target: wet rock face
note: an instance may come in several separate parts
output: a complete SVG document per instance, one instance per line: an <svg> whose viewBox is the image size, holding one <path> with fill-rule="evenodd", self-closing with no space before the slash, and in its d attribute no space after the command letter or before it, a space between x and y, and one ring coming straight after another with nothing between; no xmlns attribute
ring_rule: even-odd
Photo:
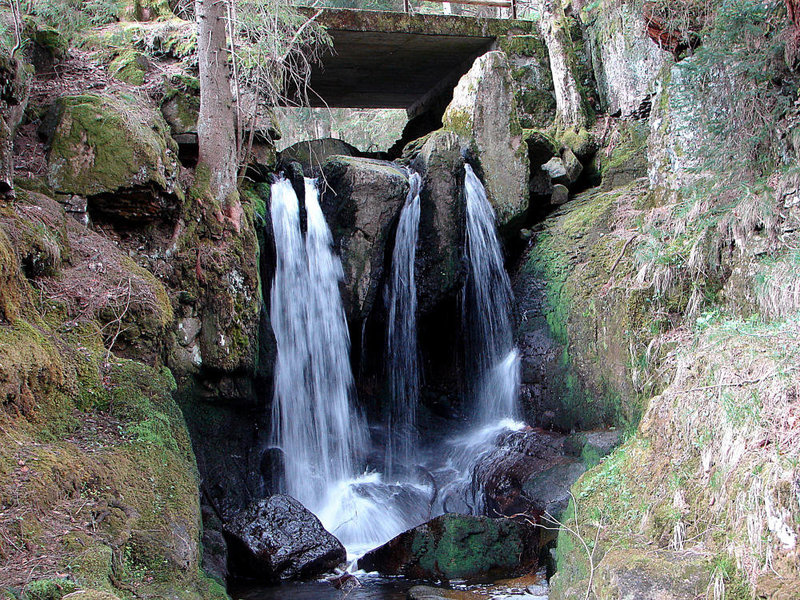
<svg viewBox="0 0 800 600"><path fill-rule="evenodd" d="M473 148L482 168L487 195L496 213L498 227L502 230L525 215L528 205L529 161L521 127L518 119L509 62L505 52L491 51L478 58L469 72L462 77L454 91L453 100L446 110L443 119L444 127L472 140Z"/></svg>
<svg viewBox="0 0 800 600"><path fill-rule="evenodd" d="M346 291L344 301L348 319L352 322L359 322L368 316L377 297L384 266L384 257L387 241L407 195L408 183L405 173L397 166L384 161L344 156L333 156L323 165L323 181L328 183L322 194L321 204L331 229L344 271Z"/></svg>
<svg viewBox="0 0 800 600"><path fill-rule="evenodd" d="M521 513L537 518L543 514L549 502L548 497L559 495L548 486L544 485L528 490L529 482L556 465L575 461L563 455L564 436L549 432L531 429L506 433L497 441L497 447L486 455L476 466L473 477L483 490L485 511L489 516L510 516ZM580 473L569 484L575 482Z"/></svg>
<svg viewBox="0 0 800 600"><path fill-rule="evenodd" d="M377 571L386 575L401 575L412 578L427 579L455 579L498 578L514 576L531 570L536 564L538 534L536 529L526 524L510 520L452 514L446 514L401 534L382 546L368 553L359 560L358 567L370 571Z"/></svg>
<svg viewBox="0 0 800 600"><path fill-rule="evenodd" d="M272 581L310 578L332 570L346 560L346 551L338 539L324 529L319 520L298 501L288 495L275 495L251 505L225 526L225 535L229 544L230 562L236 575Z"/></svg>
<svg viewBox="0 0 800 600"><path fill-rule="evenodd" d="M427 315L444 299L455 295L462 285L465 272L463 261L463 248L465 236L465 201L463 196L464 164L463 156L467 149L467 142L455 133L439 130L428 137L412 162L412 168L422 175L423 183L420 198L420 221L416 260L416 277L419 315Z"/></svg>

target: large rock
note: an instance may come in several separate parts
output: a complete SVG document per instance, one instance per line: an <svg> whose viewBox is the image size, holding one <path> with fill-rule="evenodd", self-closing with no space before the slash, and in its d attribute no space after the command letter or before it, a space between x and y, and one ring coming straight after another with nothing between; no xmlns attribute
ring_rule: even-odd
<svg viewBox="0 0 800 600"><path fill-rule="evenodd" d="M627 117L639 111L643 104L648 104L652 91L652 85L665 61L670 60L670 53L663 50L647 36L647 28L641 11L625 3L620 3L613 6L603 6L601 10L592 10L592 18L585 20L589 48L593 59L594 73L601 101L607 112Z"/></svg>
<svg viewBox="0 0 800 600"><path fill-rule="evenodd" d="M427 137L412 162L413 169L422 175L423 185L420 197L420 221L416 260L416 280L419 312L423 315L428 313L445 298L454 296L460 289L463 282L464 270L462 259L465 236L464 165L463 155L467 149L467 142L454 133L439 130Z"/></svg>
<svg viewBox="0 0 800 600"><path fill-rule="evenodd" d="M567 461L555 465L541 472L534 475L525 481L523 485L523 493L529 500L534 510L552 518L556 521L560 520L570 501L570 488L586 470L586 466L580 461Z"/></svg>
<svg viewBox="0 0 800 600"><path fill-rule="evenodd" d="M334 138L323 138L315 140L302 141L286 148L279 153L280 159L285 162L296 161L300 163L304 172L308 175L315 169L319 169L329 157L337 155L342 156L358 156L359 152L355 147L342 140Z"/></svg>
<svg viewBox="0 0 800 600"><path fill-rule="evenodd" d="M542 513L541 506L547 503L538 497L525 494L525 484L548 469L567 460L562 454L563 436L555 433L536 430L522 430L503 433L498 437L495 448L485 453L474 469L473 478L483 492L486 514L493 516L501 515L510 516L521 513L526 513L531 517L537 517Z"/></svg>
<svg viewBox="0 0 800 600"><path fill-rule="evenodd" d="M90 199L89 208L112 218L140 222L162 217L175 211L181 194L178 179L177 147L169 134L169 128L159 112L131 99L90 94L60 97L47 121L53 129L43 128L49 142L47 182L58 194L83 196Z"/></svg>
<svg viewBox="0 0 800 600"><path fill-rule="evenodd" d="M230 562L237 574L273 581L292 579L310 578L332 570L346 560L346 551L338 539L324 529L319 520L298 501L288 495L276 495L258 502L243 511L224 527L229 544Z"/></svg>
<svg viewBox="0 0 800 600"><path fill-rule="evenodd" d="M17 129L22 121L29 97L31 77L26 65L3 54L0 58L0 195L13 191L14 167L14 139Z"/></svg>
<svg viewBox="0 0 800 600"><path fill-rule="evenodd" d="M491 51L477 59L468 73L462 77L454 91L453 100L445 111L443 122L445 128L458 133L472 140L473 149L482 167L488 196L496 212L498 227L503 228L524 215L528 206L528 189L529 167L527 149L517 115L509 64L506 54L500 51Z"/></svg>
<svg viewBox="0 0 800 600"><path fill-rule="evenodd" d="M649 121L650 134L647 140L647 173L652 189L675 192L700 178L704 164L702 150L709 141L703 127L696 127L696 116L699 111L712 112L712 101L702 95L692 81L687 67L695 58L690 57L678 64L665 64L657 81L655 99Z"/></svg>
<svg viewBox="0 0 800 600"><path fill-rule="evenodd" d="M369 315L377 295L383 272L386 242L407 195L408 187L407 175L398 167L389 162L344 156L332 156L323 167L323 179L327 184L322 196L322 205L342 261L346 283L345 306L349 319L361 321Z"/></svg>
<svg viewBox="0 0 800 600"><path fill-rule="evenodd" d="M593 583L593 590L597 598L649 598L661 600L679 600L701 597L705 594L711 583L711 567L706 559L695 554L663 551L657 552L646 550L612 550L607 552L598 566Z"/></svg>
<svg viewBox="0 0 800 600"><path fill-rule="evenodd" d="M531 570L536 565L537 531L531 526L508 519L498 519L452 514L446 514L401 534L382 546L369 552L359 560L358 567L370 571L377 571L386 575L401 575L412 578L427 579L497 578L514 576Z"/></svg>
<svg viewBox="0 0 800 600"><path fill-rule="evenodd" d="M527 34L515 34L498 38L499 46L508 56L511 67L511 76L514 83L518 117L523 127L549 127L555 119L556 105L553 89L553 81L548 51L540 32Z"/></svg>

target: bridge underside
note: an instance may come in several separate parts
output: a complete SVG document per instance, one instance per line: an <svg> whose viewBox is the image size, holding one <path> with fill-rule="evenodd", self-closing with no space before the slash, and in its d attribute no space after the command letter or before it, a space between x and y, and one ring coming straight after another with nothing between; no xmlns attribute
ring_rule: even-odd
<svg viewBox="0 0 800 600"><path fill-rule="evenodd" d="M335 48L323 56L321 65L312 69L310 102L312 106L363 108L406 108L411 115L422 110L429 99L452 89L463 74L467 72L475 58L492 48L498 36L512 32L529 33L531 22L444 15L425 15L339 9L323 9L316 20L327 28ZM319 12L307 9L310 16Z"/></svg>

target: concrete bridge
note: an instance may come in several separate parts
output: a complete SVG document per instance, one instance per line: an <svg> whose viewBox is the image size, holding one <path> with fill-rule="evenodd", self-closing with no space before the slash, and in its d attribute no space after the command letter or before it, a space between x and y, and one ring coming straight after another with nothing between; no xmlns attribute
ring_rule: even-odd
<svg viewBox="0 0 800 600"><path fill-rule="evenodd" d="M411 118L426 110L428 105L443 94L451 91L460 77L468 71L474 59L494 47L500 37L534 33L535 27L532 21L433 14L416 14L345 9L301 9L310 17L320 12L316 20L326 28L333 41L333 51L324 54L321 66L313 68L310 85L313 91L310 100L312 106L360 108L406 108Z"/></svg>

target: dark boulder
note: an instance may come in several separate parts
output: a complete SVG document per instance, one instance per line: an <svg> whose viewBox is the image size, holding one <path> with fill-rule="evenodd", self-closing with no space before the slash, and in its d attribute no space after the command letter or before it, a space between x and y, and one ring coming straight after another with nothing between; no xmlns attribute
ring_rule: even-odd
<svg viewBox="0 0 800 600"><path fill-rule="evenodd" d="M345 290L344 303L348 318L352 322L361 321L369 315L378 293L383 274L386 248L393 227L405 201L408 190L408 179L402 169L392 163L370 159L345 156L332 156L323 167L323 180L326 184L322 194L322 207L331 229L335 245L341 258L345 277Z"/></svg>
<svg viewBox="0 0 800 600"><path fill-rule="evenodd" d="M358 149L344 141L336 138L323 138L319 139L299 142L279 152L280 160L285 162L296 161L301 164L305 173L310 175L315 169L319 169L331 156L360 156Z"/></svg>
<svg viewBox="0 0 800 600"><path fill-rule="evenodd" d="M275 495L269 498L258 501L240 513L224 527L229 549L229 562L235 575L273 581L311 578L334 569L346 560L346 551L340 541L324 529L318 518L292 497L285 495Z"/></svg>
<svg viewBox="0 0 800 600"><path fill-rule="evenodd" d="M529 429L527 430L506 432L499 437L496 448L486 454L475 467L473 477L482 490L486 514L492 516L510 516L525 512L531 517L538 518L542 513L536 498L532 498L523 493L525 482L550 468L567 460L562 451L564 436L555 433Z"/></svg>
<svg viewBox="0 0 800 600"><path fill-rule="evenodd" d="M523 494L530 502L536 512L547 515L554 520L559 520L568 506L570 498L570 488L586 470L586 465L576 460L571 461L567 460L529 477L523 484Z"/></svg>
<svg viewBox="0 0 800 600"><path fill-rule="evenodd" d="M462 261L465 235L464 166L464 155L468 147L467 142L454 133L440 130L431 134L425 140L411 162L412 168L421 174L423 183L420 199L420 221L416 260L416 278L419 314L424 315L430 313L443 299L455 296L461 288L466 268Z"/></svg>
<svg viewBox="0 0 800 600"><path fill-rule="evenodd" d="M500 519L452 514L446 514L401 534L382 546L369 552L359 560L358 567L367 571L377 571L385 575L399 575L420 579L474 579L511 577L530 571L536 564L538 545L538 531L530 525L509 519Z"/></svg>

